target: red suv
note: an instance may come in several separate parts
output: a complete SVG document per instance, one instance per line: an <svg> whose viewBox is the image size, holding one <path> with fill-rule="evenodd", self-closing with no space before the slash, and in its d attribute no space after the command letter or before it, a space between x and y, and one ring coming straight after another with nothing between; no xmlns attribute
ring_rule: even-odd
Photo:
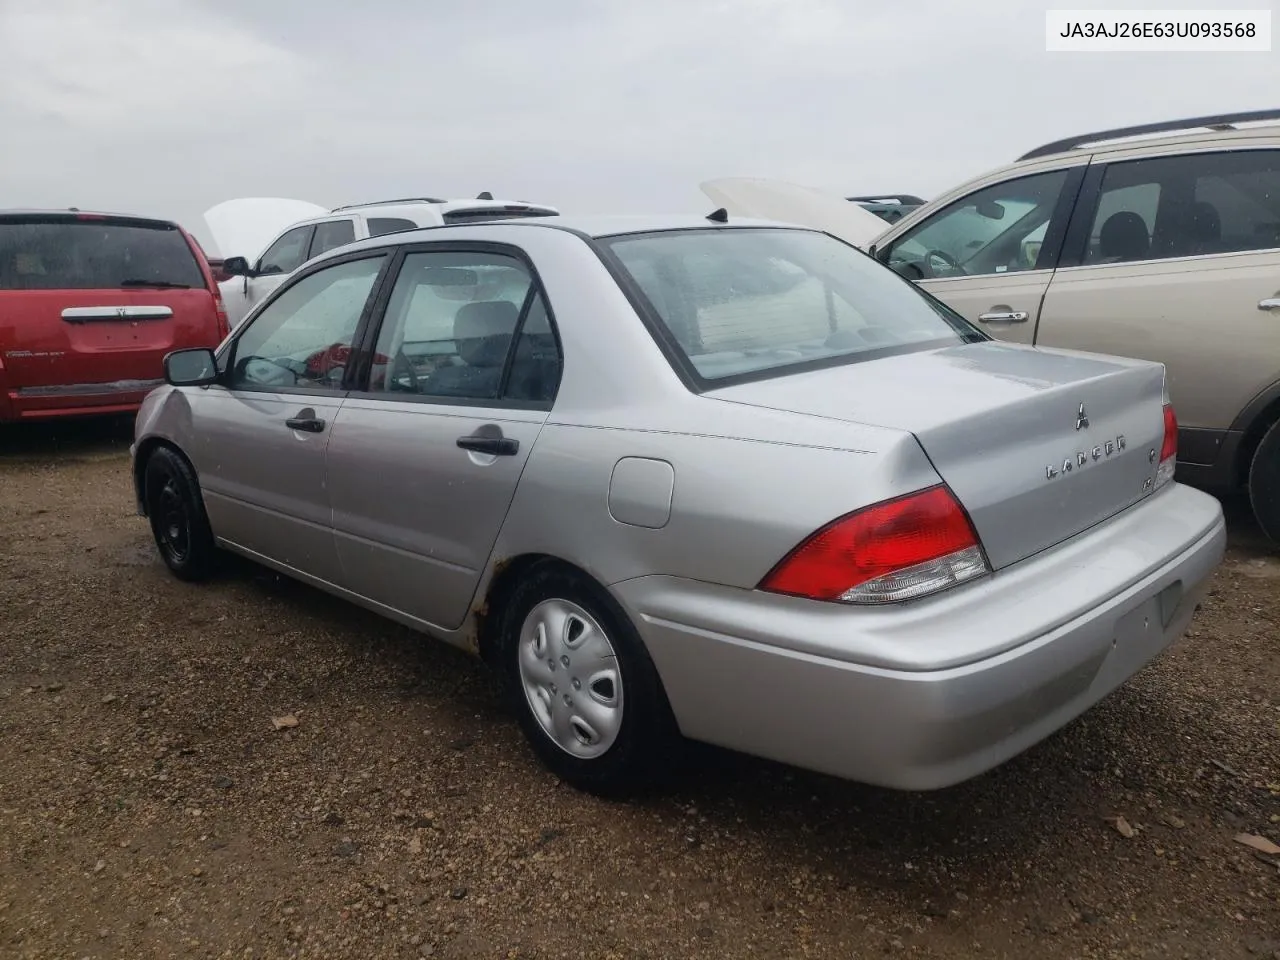
<svg viewBox="0 0 1280 960"><path fill-rule="evenodd" d="M206 260L193 238L173 222L138 217L70 211L0 211L0 422L49 417L132 412L163 378L162 361L166 353L184 347L216 347L230 330L223 302Z"/></svg>

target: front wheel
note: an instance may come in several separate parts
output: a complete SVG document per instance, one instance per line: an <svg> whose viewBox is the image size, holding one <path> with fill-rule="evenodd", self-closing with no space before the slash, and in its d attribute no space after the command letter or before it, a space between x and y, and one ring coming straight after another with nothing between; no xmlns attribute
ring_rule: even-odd
<svg viewBox="0 0 1280 960"><path fill-rule="evenodd" d="M188 463L172 449L161 447L153 452L146 463L144 477L144 492L150 526L161 557L169 569L182 580L195 581L207 578L213 570L216 554L216 549L196 478Z"/></svg>
<svg viewBox="0 0 1280 960"><path fill-rule="evenodd" d="M526 737L546 767L575 786L595 793L614 794L632 790L656 779L678 742L671 713L657 672L633 626L609 594L585 577L555 564L534 568L516 588L503 610L500 631L500 667L505 688Z"/></svg>

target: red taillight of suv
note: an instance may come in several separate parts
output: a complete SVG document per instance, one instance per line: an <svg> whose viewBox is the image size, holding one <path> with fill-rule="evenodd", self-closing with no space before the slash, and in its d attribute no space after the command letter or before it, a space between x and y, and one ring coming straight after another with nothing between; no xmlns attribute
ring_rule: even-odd
<svg viewBox="0 0 1280 960"><path fill-rule="evenodd" d="M213 295L220 342L228 336L230 331L229 317L220 288L215 280L212 286L212 295Z"/></svg>
<svg viewBox="0 0 1280 960"><path fill-rule="evenodd" d="M1173 480L1176 467L1177 449L1178 421L1173 406L1167 402L1163 406L1164 422L1164 429L1163 438L1155 484L1158 488Z"/></svg>
<svg viewBox="0 0 1280 960"><path fill-rule="evenodd" d="M988 573L990 569L970 520L950 490L941 485L855 511L825 526L799 545L762 580L758 589L817 600L867 604L893 602L925 596Z"/></svg>

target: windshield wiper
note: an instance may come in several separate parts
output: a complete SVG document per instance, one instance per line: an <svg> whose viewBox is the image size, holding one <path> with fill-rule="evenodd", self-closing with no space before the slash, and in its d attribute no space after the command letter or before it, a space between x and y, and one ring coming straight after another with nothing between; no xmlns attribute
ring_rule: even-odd
<svg viewBox="0 0 1280 960"><path fill-rule="evenodd" d="M119 281L118 285L120 288L137 287L151 287L171 289L191 289L191 285L183 283L160 280L154 280L139 278L130 278Z"/></svg>

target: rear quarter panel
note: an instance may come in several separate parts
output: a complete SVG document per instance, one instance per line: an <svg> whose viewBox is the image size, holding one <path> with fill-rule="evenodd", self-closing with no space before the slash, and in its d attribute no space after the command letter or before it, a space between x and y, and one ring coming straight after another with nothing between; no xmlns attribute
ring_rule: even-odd
<svg viewBox="0 0 1280 960"><path fill-rule="evenodd" d="M831 521L863 506L940 482L916 440L908 433L807 418L774 411L738 411L729 404L690 395L684 415L649 416L647 425L607 426L549 421L540 434L495 547L495 564L528 553L548 554L574 563L605 584L658 573L750 589L802 539ZM670 470L632 472L624 492L618 466L627 457L669 464ZM662 507L669 502L669 515L659 528L627 522L637 501L661 522ZM690 430L690 424L701 422L705 430Z"/></svg>

